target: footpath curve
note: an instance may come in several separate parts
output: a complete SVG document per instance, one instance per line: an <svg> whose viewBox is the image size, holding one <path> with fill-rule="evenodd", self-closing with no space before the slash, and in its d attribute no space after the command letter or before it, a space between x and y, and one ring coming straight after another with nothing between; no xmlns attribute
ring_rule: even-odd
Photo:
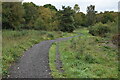
<svg viewBox="0 0 120 80"><path fill-rule="evenodd" d="M18 62L11 66L10 71L10 76L9 74L8 78L52 78L50 74L49 61L49 53L48 55L49 51L50 47L51 47L52 43L62 41L67 40L74 37L78 37L82 35L80 33L79 35L65 38L59 38L55 40L50 40L41 42L35 45L24 53L24 54L19 60Z"/></svg>

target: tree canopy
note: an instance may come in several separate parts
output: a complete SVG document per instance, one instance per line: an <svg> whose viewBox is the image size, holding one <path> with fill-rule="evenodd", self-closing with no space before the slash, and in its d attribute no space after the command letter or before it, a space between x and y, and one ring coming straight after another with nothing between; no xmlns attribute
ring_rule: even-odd
<svg viewBox="0 0 120 80"><path fill-rule="evenodd" d="M79 28L82 26L91 26L97 23L101 23L105 24L109 22L117 22L118 16L117 18L118 13L116 12L111 11L107 11L99 13L96 13L94 4L87 7L87 14L85 14L82 12L80 12L80 6L77 4L75 4L73 8L69 6L66 7L64 6L63 5L61 10L57 10L55 6L51 4L47 4L42 6L38 6L32 2L23 2L25 3L19 2L3 2L2 5L2 19L3 29L17 29L15 30L24 29L29 29L46 30L60 30L66 32L73 32L74 29Z"/></svg>

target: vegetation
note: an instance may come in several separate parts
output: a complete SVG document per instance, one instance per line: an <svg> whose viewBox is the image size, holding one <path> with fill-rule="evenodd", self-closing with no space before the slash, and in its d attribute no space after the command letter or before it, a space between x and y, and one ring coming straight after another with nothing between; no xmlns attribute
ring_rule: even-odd
<svg viewBox="0 0 120 80"><path fill-rule="evenodd" d="M50 62L50 69L51 67L53 77L65 77L70 78L68 77L74 78L72 77L81 78L114 78L118 77L117 72L118 74L118 70L117 64L118 66L117 53L117 46L119 46L120 38L120 33L118 33L118 29L117 24L119 24L118 17L118 12L111 11L107 11L98 13L95 10L96 5L91 5L87 7L87 14L84 14L84 13L80 11L80 7L77 3L73 8L69 6L62 6L62 10L57 10L55 6L51 4L47 4L43 6L39 6L35 4L32 2L24 2L26 3L18 2L3 2L2 5L3 11L0 11L2 14L2 28L3 38L2 43L3 45L2 50L3 56L2 60L3 68L3 75L4 75L8 74L8 70L10 66L13 63L21 56L22 56L24 51L25 51L32 46L44 40L48 40L63 37L68 37L78 35L77 33L81 33L85 35L82 36L73 38L73 39L63 42L60 43L60 57L63 63L63 67L64 71L65 72L61 73L56 69L56 65L54 61L56 56L55 52L56 44L58 44L59 43L54 43L51 48L49 56Z"/></svg>
<svg viewBox="0 0 120 80"><path fill-rule="evenodd" d="M87 25L86 23L87 26L94 25L95 21L95 12L96 14L95 10L95 6L93 5L91 5L87 7Z"/></svg>
<svg viewBox="0 0 120 80"><path fill-rule="evenodd" d="M20 29L22 26L22 24L24 20L23 15L24 17L24 10L22 4L21 6L21 2L15 2L13 3L7 2L3 3L2 4L2 9L3 7L2 11L3 9L2 14L2 23L3 27L1 28L6 29Z"/></svg>
<svg viewBox="0 0 120 80"><path fill-rule="evenodd" d="M25 51L34 45L42 41L47 40L54 39L60 36L61 36L63 35L58 32L48 32L44 31L28 30L19 31L7 30L3 30L3 36L2 47L3 45L2 50L3 55L2 53L3 58L2 62L3 66L2 71L3 69L3 75L9 74L8 73L8 69L12 63L16 61L18 58L19 60L19 57L23 55L24 51ZM55 34L57 35L52 35Z"/></svg>
<svg viewBox="0 0 120 80"><path fill-rule="evenodd" d="M113 46L110 46L111 42L107 42L107 40L106 38L96 37L89 34L87 29L78 30L78 32L85 34L82 36L73 38L69 40L63 42L59 42L59 45L60 57L62 61L63 67L61 68L65 71L64 72L60 72L60 71L56 69L56 62L55 64L56 57L55 59L56 53L56 44L58 44L58 43L54 44L53 45L50 50L49 56L50 58L50 67L52 71L52 76L56 78L118 78L118 62L117 55L118 52L116 48L115 49L113 44Z"/></svg>
<svg viewBox="0 0 120 80"><path fill-rule="evenodd" d="M92 26L97 23L101 22L101 23L105 24L109 22L116 22L117 20L117 12L109 11L108 11L97 13L97 11L95 11L95 6L93 5L88 6L87 9L87 14L85 14L82 12L80 12L80 8L78 4L75 4L74 8L73 9L69 6L65 7L64 5L62 8L62 10L57 10L55 6L50 4L47 4L43 6L38 6L32 2L27 2L22 4L22 2L11 2L13 3L8 2L4 2L2 3L3 9L3 13L2 11L3 16L2 17L3 29L14 29L18 30L23 29L27 29L44 30L50 31L54 30L58 30L66 32L71 32L77 28L79 28L81 26Z"/></svg>
<svg viewBox="0 0 120 80"><path fill-rule="evenodd" d="M61 15L60 22L60 30L64 32L73 32L74 28L75 30L74 21L74 17L73 19L74 12L71 7L67 6L69 7L62 6L62 9L64 9L60 11Z"/></svg>
<svg viewBox="0 0 120 80"><path fill-rule="evenodd" d="M56 7L50 4L47 4L42 7L48 8L54 11L57 11Z"/></svg>
<svg viewBox="0 0 120 80"><path fill-rule="evenodd" d="M90 28L90 29L89 33L95 36L106 36L106 33L110 32L110 29L107 24L98 23L96 24Z"/></svg>

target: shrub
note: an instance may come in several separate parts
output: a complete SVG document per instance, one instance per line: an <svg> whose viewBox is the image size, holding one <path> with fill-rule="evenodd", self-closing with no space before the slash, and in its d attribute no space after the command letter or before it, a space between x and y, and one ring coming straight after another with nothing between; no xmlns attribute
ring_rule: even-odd
<svg viewBox="0 0 120 80"><path fill-rule="evenodd" d="M111 31L107 24L98 23L93 26L89 28L89 33L95 36L102 36L102 37L106 36L106 33L109 33Z"/></svg>
<svg viewBox="0 0 120 80"><path fill-rule="evenodd" d="M52 39L54 39L54 35L50 33L46 35L48 36L46 37L48 37Z"/></svg>
<svg viewBox="0 0 120 80"><path fill-rule="evenodd" d="M120 46L120 34L117 34L113 36L112 39L113 44Z"/></svg>

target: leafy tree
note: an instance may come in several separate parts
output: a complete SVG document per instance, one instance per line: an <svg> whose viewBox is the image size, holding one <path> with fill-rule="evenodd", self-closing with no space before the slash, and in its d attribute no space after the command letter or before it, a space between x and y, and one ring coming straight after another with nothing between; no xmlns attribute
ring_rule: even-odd
<svg viewBox="0 0 120 80"><path fill-rule="evenodd" d="M39 15L36 21L35 22L35 28L45 30L53 30L57 28L57 20L55 20L56 14L56 12L55 11L51 11L49 8L41 7L43 6L39 7L38 11L39 13Z"/></svg>
<svg viewBox="0 0 120 80"><path fill-rule="evenodd" d="M116 22L117 16L118 18L118 13L116 12L111 11L109 12L110 11L105 11L106 12L102 13L103 12L96 14L96 23L101 22L104 24L110 21L111 22Z"/></svg>
<svg viewBox="0 0 120 80"><path fill-rule="evenodd" d="M74 9L76 13L80 11L80 8L78 4L75 4Z"/></svg>
<svg viewBox="0 0 120 80"><path fill-rule="evenodd" d="M81 12L76 12L78 13L75 13L74 17L75 25L76 29L77 28L81 26L85 26L86 22L86 18L85 14Z"/></svg>
<svg viewBox="0 0 120 80"><path fill-rule="evenodd" d="M74 13L74 9L73 11L72 8L68 6L69 7L62 6L62 9L64 10L60 10L61 15L60 20L60 30L64 32L73 32L73 31L75 28L74 24L74 20L73 16L75 12Z"/></svg>
<svg viewBox="0 0 120 80"><path fill-rule="evenodd" d="M87 24L86 22L87 26L93 25L95 22L95 15L96 11L95 10L95 6L93 5L91 5L87 7Z"/></svg>
<svg viewBox="0 0 120 80"><path fill-rule="evenodd" d="M113 22L115 17L113 16L111 12L105 11L107 12L104 12L102 23L107 23L108 21Z"/></svg>
<svg viewBox="0 0 120 80"><path fill-rule="evenodd" d="M104 37L107 35L105 34L111 31L107 24L98 23L93 26L91 28L90 26L89 33L95 36L99 36Z"/></svg>
<svg viewBox="0 0 120 80"><path fill-rule="evenodd" d="M48 8L54 11L57 11L56 7L50 4L47 4L42 7Z"/></svg>
<svg viewBox="0 0 120 80"><path fill-rule="evenodd" d="M31 29L34 27L35 21L38 16L38 9L37 11L38 7L38 5L37 7L34 3L30 2L31 3L27 2L29 3L23 3L23 6L25 10L25 15L24 16L25 20L25 24L26 24L24 28Z"/></svg>
<svg viewBox="0 0 120 80"><path fill-rule="evenodd" d="M21 4L23 3L20 2L3 2L2 5L2 11L3 9L2 14L2 21L3 27L1 28L6 29L19 29L23 26L20 25L24 22L23 14L24 16L24 10Z"/></svg>

